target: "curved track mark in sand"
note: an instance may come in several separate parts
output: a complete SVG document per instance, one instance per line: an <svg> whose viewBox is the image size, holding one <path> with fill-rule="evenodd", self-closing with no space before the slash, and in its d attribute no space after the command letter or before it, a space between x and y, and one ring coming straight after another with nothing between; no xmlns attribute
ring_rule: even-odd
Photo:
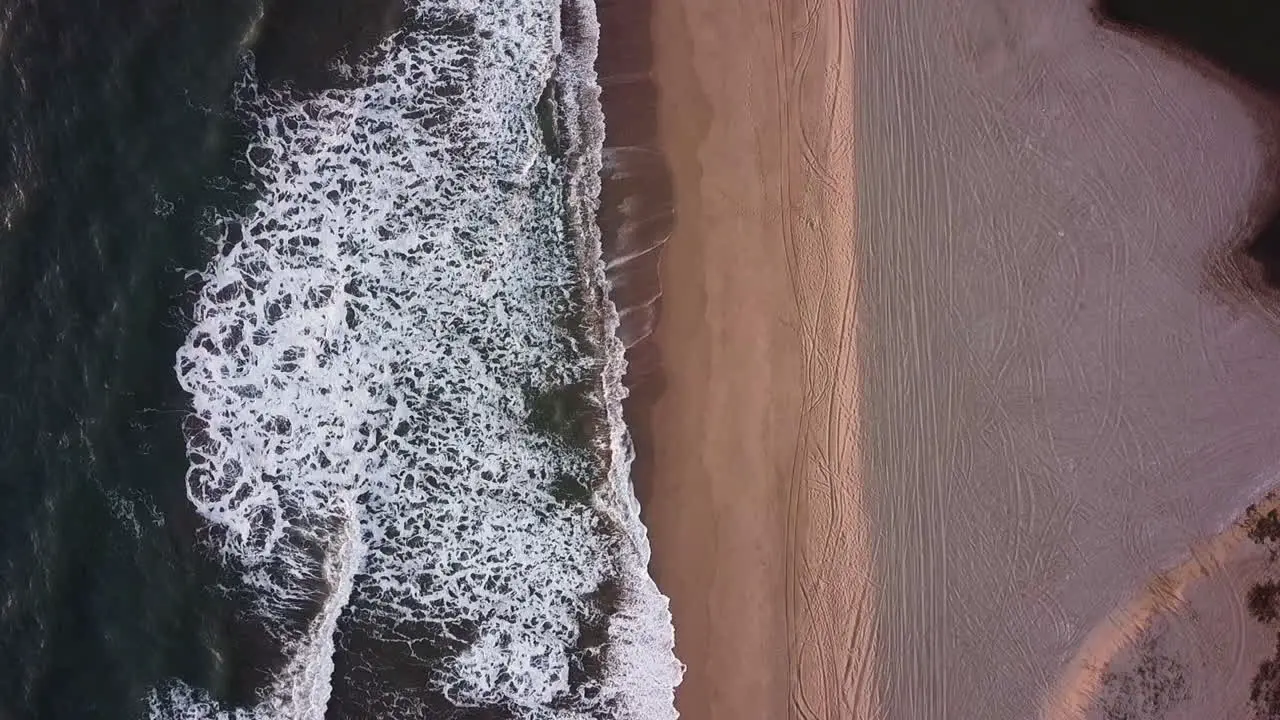
<svg viewBox="0 0 1280 720"><path fill-rule="evenodd" d="M782 119L782 176L783 238L802 345L804 394L787 498L787 623L791 718L876 718L882 715L873 663L876 651L870 534L863 501L859 463L858 374L855 338L856 299L854 162L852 137L855 127L852 53L853 5L832 0L815 0L800 6L776 0L770 10Z"/></svg>
<svg viewBox="0 0 1280 720"><path fill-rule="evenodd" d="M1245 519L1241 518L1221 533L1192 547L1189 557L1177 565L1153 577L1123 605L1114 609L1105 619L1091 630L1066 666L1044 702L1041 713L1042 720L1083 720L1101 685L1102 678L1112 660L1139 638L1158 616L1180 609L1193 583L1212 574L1249 541ZM1256 506L1261 514L1280 509L1280 498L1273 495ZM1238 667L1242 662L1238 650L1231 661Z"/></svg>

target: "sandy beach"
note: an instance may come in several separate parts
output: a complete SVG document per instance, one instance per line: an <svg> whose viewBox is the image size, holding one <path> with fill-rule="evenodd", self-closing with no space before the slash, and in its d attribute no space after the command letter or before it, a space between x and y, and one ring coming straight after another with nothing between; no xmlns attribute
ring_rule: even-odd
<svg viewBox="0 0 1280 720"><path fill-rule="evenodd" d="M651 19L660 147L670 170L676 220L661 261L662 315L653 340L664 386L639 429L641 498L652 541L654 578L671 598L677 631L677 655L689 666L676 703L683 717L694 719L874 717L872 595L865 579L870 557L857 470L857 366L853 336L855 303L852 19L852 5L745 2L734 5L698 0L656 4Z"/></svg>
<svg viewBox="0 0 1280 720"><path fill-rule="evenodd" d="M859 288L863 296L857 340L862 361L863 482L874 529L878 593L877 670L884 679L886 718L1080 718L1094 685L1090 672L1073 675L1073 658L1112 646L1116 614L1160 578L1177 577L1190 552L1225 529L1280 478L1280 427L1273 421L1280 394L1273 372L1280 342L1266 305L1248 292L1249 278L1225 261L1259 219L1251 216L1267 172L1261 130L1244 98L1215 77L1150 44L1099 26L1085 1L865 3L858 12Z"/></svg>
<svg viewBox="0 0 1280 720"><path fill-rule="evenodd" d="M1114 610L1080 643L1045 702L1044 717L1055 720L1159 717L1168 720L1251 717L1249 705L1250 683L1257 669L1275 650L1276 633L1250 616L1245 599L1251 587L1276 577L1276 562L1265 545L1249 537L1249 517L1244 517L1217 535L1194 544L1187 558L1155 575ZM1280 500L1270 496L1256 507L1261 516L1280 508Z"/></svg>
<svg viewBox="0 0 1280 720"><path fill-rule="evenodd" d="M1248 229L1265 163L1261 135L1247 104L1224 85L1153 47L1097 26L1084 1L1047 0L1033 11L1013 2L867 3L854 3L686 2L653 5L649 65L641 74L655 106L651 131L618 152L663 158L669 194L662 260L643 265L662 280L663 298L640 301L631 319L638 365L627 415L638 443L637 484L652 542L654 577L671 599L678 655L689 666L676 703L685 718L984 718L991 720L1083 717L1097 689L1097 672L1073 675L1081 657L1115 656L1124 646L1106 639L1115 614L1223 530L1280 478L1280 430L1272 420L1280 395L1269 368L1280 348L1272 313L1253 300L1246 271L1232 256Z"/></svg>

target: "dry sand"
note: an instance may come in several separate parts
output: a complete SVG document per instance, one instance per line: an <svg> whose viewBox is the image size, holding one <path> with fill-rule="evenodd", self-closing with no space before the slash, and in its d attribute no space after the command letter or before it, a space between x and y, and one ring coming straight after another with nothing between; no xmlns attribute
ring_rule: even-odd
<svg viewBox="0 0 1280 720"><path fill-rule="evenodd" d="M1219 532L1280 476L1280 384L1274 379L1280 341L1268 312L1221 290L1244 279L1210 275L1228 250L1244 236L1264 168L1258 130L1241 100L1217 82L1154 48L1096 26L1083 0L881 0L860 5L858 23L859 356L862 376L863 484L872 519L878 600L877 669L887 718L1017 720L1057 715L1054 699L1071 693L1071 660L1150 579L1178 564L1194 544Z"/></svg>
<svg viewBox="0 0 1280 720"><path fill-rule="evenodd" d="M1180 562L1280 479L1280 384L1273 380L1280 344L1274 312L1255 302L1230 253L1249 229L1264 164L1258 128L1238 95L1158 50L1096 26L1083 0L877 0L854 3L687 0L655 4L653 62L659 123L678 219L662 260L663 310L654 343L666 388L638 425L641 491L658 583L672 598L678 653L689 667L676 701L685 718L1001 720L1081 716L1098 676L1078 669L1123 647L1104 641L1115 613Z"/></svg>
<svg viewBox="0 0 1280 720"><path fill-rule="evenodd" d="M1249 717L1250 682L1260 663L1275 651L1275 632L1254 620L1245 608L1248 589L1277 575L1277 567L1268 549L1249 538L1246 517L1219 534L1194 545L1188 558L1152 578L1091 631L1077 649L1045 703L1046 718L1066 720L1084 715L1091 720L1205 720ZM1269 498L1257 507L1262 515L1280 508L1280 500Z"/></svg>
<svg viewBox="0 0 1280 720"><path fill-rule="evenodd" d="M663 313L656 336L667 388L652 408L642 500L652 540L654 577L672 600L678 655L689 667L676 699L682 716L690 719L869 718L875 716L869 538L858 479L857 355L853 337L855 309L852 6L839 3L682 1L656 4L653 27L662 145L672 174L677 222L662 259Z"/></svg>

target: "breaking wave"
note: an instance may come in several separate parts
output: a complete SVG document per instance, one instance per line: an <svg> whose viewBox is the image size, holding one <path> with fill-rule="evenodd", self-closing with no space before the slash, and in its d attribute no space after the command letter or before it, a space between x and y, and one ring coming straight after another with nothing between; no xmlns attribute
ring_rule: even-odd
<svg viewBox="0 0 1280 720"><path fill-rule="evenodd" d="M631 453L621 418L623 360L615 310L607 298L595 224L602 127L593 67L597 32L591 3L561 6L558 0L419 1L406 24L359 67L346 68L350 87L309 95L263 90L248 75L242 109L255 131L247 153L257 198L248 209L220 223L216 258L201 275L190 334L177 354L176 372L194 407L188 423L188 496L208 526L207 541L234 573L256 619L284 649L287 660L252 708L229 708L204 691L176 682L153 692L150 712L157 718L321 718L327 712L347 635L364 632L418 660L430 687L386 684L380 707L398 708L396 717L431 717L428 695L461 707L497 707L518 718L673 718L672 687L679 681L666 602L647 575L648 546L627 476Z"/></svg>

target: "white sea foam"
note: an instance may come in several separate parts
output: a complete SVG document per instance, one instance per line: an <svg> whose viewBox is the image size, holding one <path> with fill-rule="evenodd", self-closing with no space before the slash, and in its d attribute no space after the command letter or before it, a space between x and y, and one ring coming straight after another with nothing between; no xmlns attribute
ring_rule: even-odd
<svg viewBox="0 0 1280 720"><path fill-rule="evenodd" d="M668 599L661 594L648 572L650 548L629 474L635 453L623 418L622 403L628 393L622 381L627 369L624 344L619 335L620 315L607 293L601 298L600 315L605 407L608 420L610 456L609 482L598 496L600 510L625 532L625 541L614 547L616 568L622 586L624 602L611 619L609 631L611 654L607 691L615 693L627 719L674 718L674 689L682 679L684 667L674 656L674 638ZM570 215L586 249L581 264L589 273L592 287L608 288L599 230L594 219L599 201L605 123L600 103L600 90L594 69L600 38L594 0L574 0L573 5L581 24L575 44L558 65L559 84L565 88L565 113L579 130L569 136L575 145L570 154L580 165L569 172L570 196L577 202Z"/></svg>
<svg viewBox="0 0 1280 720"><path fill-rule="evenodd" d="M680 680L665 600L647 575L648 545L627 475L631 454L621 416L623 358L615 309L606 299L587 311L599 332L581 343L563 322L581 283L605 287L595 215L602 129L593 65L598 30L589 1L576 8L579 36L562 44L556 0L420 2L405 29L385 42L368 66L351 70L354 87L305 98L264 92L247 101L257 134L248 153L259 197L243 215L229 220L193 311L194 326L175 366L198 420L189 440L188 496L212 528L215 546L250 591L257 616L280 630L290 660L257 707L231 710L179 683L157 691L151 700L154 717L320 718L330 697L338 622L350 622L389 641L455 643L459 649L434 668L433 689L459 705L502 704L520 717L673 718L672 687ZM565 477L592 483L598 456L528 425L537 398L602 376L609 482L598 485L591 504L556 499ZM608 578L622 587L621 606L609 624L603 676L587 682L569 682L581 620L596 611L589 595ZM560 159L545 150L533 107L554 72L570 147Z"/></svg>

